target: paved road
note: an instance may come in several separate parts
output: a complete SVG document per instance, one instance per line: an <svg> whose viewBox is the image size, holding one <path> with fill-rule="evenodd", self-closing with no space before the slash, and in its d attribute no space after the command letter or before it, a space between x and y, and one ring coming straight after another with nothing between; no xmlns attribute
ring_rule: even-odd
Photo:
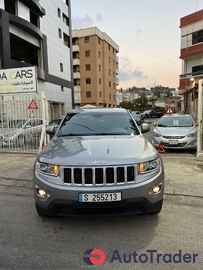
<svg viewBox="0 0 203 270"><path fill-rule="evenodd" d="M88 249L100 248L106 253L107 259L98 269L144 269L189 270L194 269L201 270L203 263L202 241L203 237L202 223L203 209L203 169L195 164L194 157L180 153L178 157L172 154L163 154L166 172L166 185L163 209L159 216L138 216L95 218L39 218L35 210L31 179L35 155L11 154L4 154L0 160L0 204L1 208L0 229L1 233L0 238L0 270L44 270L95 269L95 266L87 266L83 260L83 254ZM156 262L136 263L132 260L127 264L116 259L110 263L113 254L116 249L123 262L123 253L131 254L135 251L140 254L148 254L146 250L155 250L163 254L167 253L172 254L180 252L191 254L197 254L195 263L172 263ZM165 260L170 260L170 256L164 256ZM146 259L146 255L141 256Z"/></svg>
<svg viewBox="0 0 203 270"><path fill-rule="evenodd" d="M197 198L176 196L165 196L165 198L163 210L159 216L137 216L98 218L64 218L60 219L50 218L42 218L38 217L35 211L32 190L26 186L19 188L16 195L16 187L9 185L5 192L0 192L1 217L0 228L1 231L0 242L1 251L0 256L0 270L38 270L42 270L96 269L92 266L87 266L83 260L83 253L88 249L101 248L106 254L107 258L105 263L97 269L172 269L182 270L202 269L203 261L202 238L203 238L202 223L203 209L203 201ZM145 253L149 255L145 250L155 250L159 253L177 253L180 249L182 253L197 254L196 263L165 263L162 261L159 263L134 263L132 260L129 264L121 263L116 259L110 263L114 251L117 249L123 262L122 254L125 253L129 254L135 251L139 254Z"/></svg>

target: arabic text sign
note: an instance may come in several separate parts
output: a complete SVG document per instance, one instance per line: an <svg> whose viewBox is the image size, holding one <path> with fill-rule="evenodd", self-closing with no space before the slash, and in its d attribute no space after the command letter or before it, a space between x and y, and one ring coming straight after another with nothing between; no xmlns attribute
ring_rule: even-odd
<svg viewBox="0 0 203 270"><path fill-rule="evenodd" d="M36 81L36 68L34 67L25 67L23 68L3 69L0 70L0 92L3 93L30 92L38 91L37 90Z"/></svg>

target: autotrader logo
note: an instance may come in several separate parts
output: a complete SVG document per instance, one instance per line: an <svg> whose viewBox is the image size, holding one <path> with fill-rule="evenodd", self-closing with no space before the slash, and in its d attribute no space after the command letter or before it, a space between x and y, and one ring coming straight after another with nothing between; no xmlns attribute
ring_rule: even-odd
<svg viewBox="0 0 203 270"><path fill-rule="evenodd" d="M84 252L84 254L83 259L86 264L91 265L96 265L98 266L104 263L106 259L106 255L103 250L99 249L89 249Z"/></svg>

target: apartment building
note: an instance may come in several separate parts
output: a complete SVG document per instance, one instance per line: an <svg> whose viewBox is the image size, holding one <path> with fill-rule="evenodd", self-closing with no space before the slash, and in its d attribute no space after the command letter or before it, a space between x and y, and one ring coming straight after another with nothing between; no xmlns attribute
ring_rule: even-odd
<svg viewBox="0 0 203 270"><path fill-rule="evenodd" d="M181 41L180 55L180 59L182 59L182 74L180 75L179 90L179 94L184 95L184 108L185 112L191 113L195 118L197 115L197 111L198 89L198 81L203 78L203 10L201 10L183 17L180 19Z"/></svg>
<svg viewBox="0 0 203 270"><path fill-rule="evenodd" d="M63 115L65 111L72 108L74 103L73 80L72 57L72 45L71 12L70 0L56 0L52 1L42 0L0 0L0 69L5 70L14 68L22 68L25 70L29 67L36 67L36 73L37 87L36 91L44 92L45 96L49 102L49 109L50 119ZM4 90L0 89L1 93Z"/></svg>
<svg viewBox="0 0 203 270"><path fill-rule="evenodd" d="M73 68L74 84L75 106L79 106L89 104L104 107L117 107L118 65L118 57L119 47L106 33L102 32L96 27L91 27L86 29L74 30L72 32Z"/></svg>

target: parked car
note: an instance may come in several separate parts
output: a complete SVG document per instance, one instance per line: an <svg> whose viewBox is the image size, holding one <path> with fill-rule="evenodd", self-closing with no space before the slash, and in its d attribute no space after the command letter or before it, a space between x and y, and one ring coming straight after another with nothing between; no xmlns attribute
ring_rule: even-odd
<svg viewBox="0 0 203 270"><path fill-rule="evenodd" d="M150 114L151 114L151 117L154 118L159 118L163 116L165 112L165 108L160 108L162 109L153 109Z"/></svg>
<svg viewBox="0 0 203 270"><path fill-rule="evenodd" d="M134 119L139 126L143 123L143 118L142 120L141 114L137 114L132 112L132 115Z"/></svg>
<svg viewBox="0 0 203 270"><path fill-rule="evenodd" d="M58 118L53 120L49 123L49 127L50 125L52 127L53 125L56 131L57 129L58 128L60 123L61 123L62 119L63 118ZM53 137L53 135L50 135L50 139L54 138Z"/></svg>
<svg viewBox="0 0 203 270"><path fill-rule="evenodd" d="M168 114L161 117L157 124L155 126L152 137L152 143L156 148L161 143L159 142L163 143L164 148L177 149L196 149L197 147L197 132L195 123L191 115Z"/></svg>
<svg viewBox="0 0 203 270"><path fill-rule="evenodd" d="M40 140L40 136L42 129L43 122L42 119L30 118L32 119L23 119L11 120L8 122L4 123L3 127L1 128L0 129L0 143L1 147L21 147L27 144L30 144L37 140L36 139Z"/></svg>
<svg viewBox="0 0 203 270"><path fill-rule="evenodd" d="M95 109L80 109L70 110L64 118L55 134L54 127L47 126L47 133L55 136L39 154L36 159L34 166L33 180L34 194L36 209L39 216L80 216L140 214L158 214L162 208L164 185L164 169L162 160L160 155L141 133L131 114L127 110L120 108L99 108ZM150 128L149 124L143 123L142 128L143 132L148 132Z"/></svg>
<svg viewBox="0 0 203 270"><path fill-rule="evenodd" d="M151 118L152 117L151 114L152 110L147 110L141 113L143 119L144 118Z"/></svg>

